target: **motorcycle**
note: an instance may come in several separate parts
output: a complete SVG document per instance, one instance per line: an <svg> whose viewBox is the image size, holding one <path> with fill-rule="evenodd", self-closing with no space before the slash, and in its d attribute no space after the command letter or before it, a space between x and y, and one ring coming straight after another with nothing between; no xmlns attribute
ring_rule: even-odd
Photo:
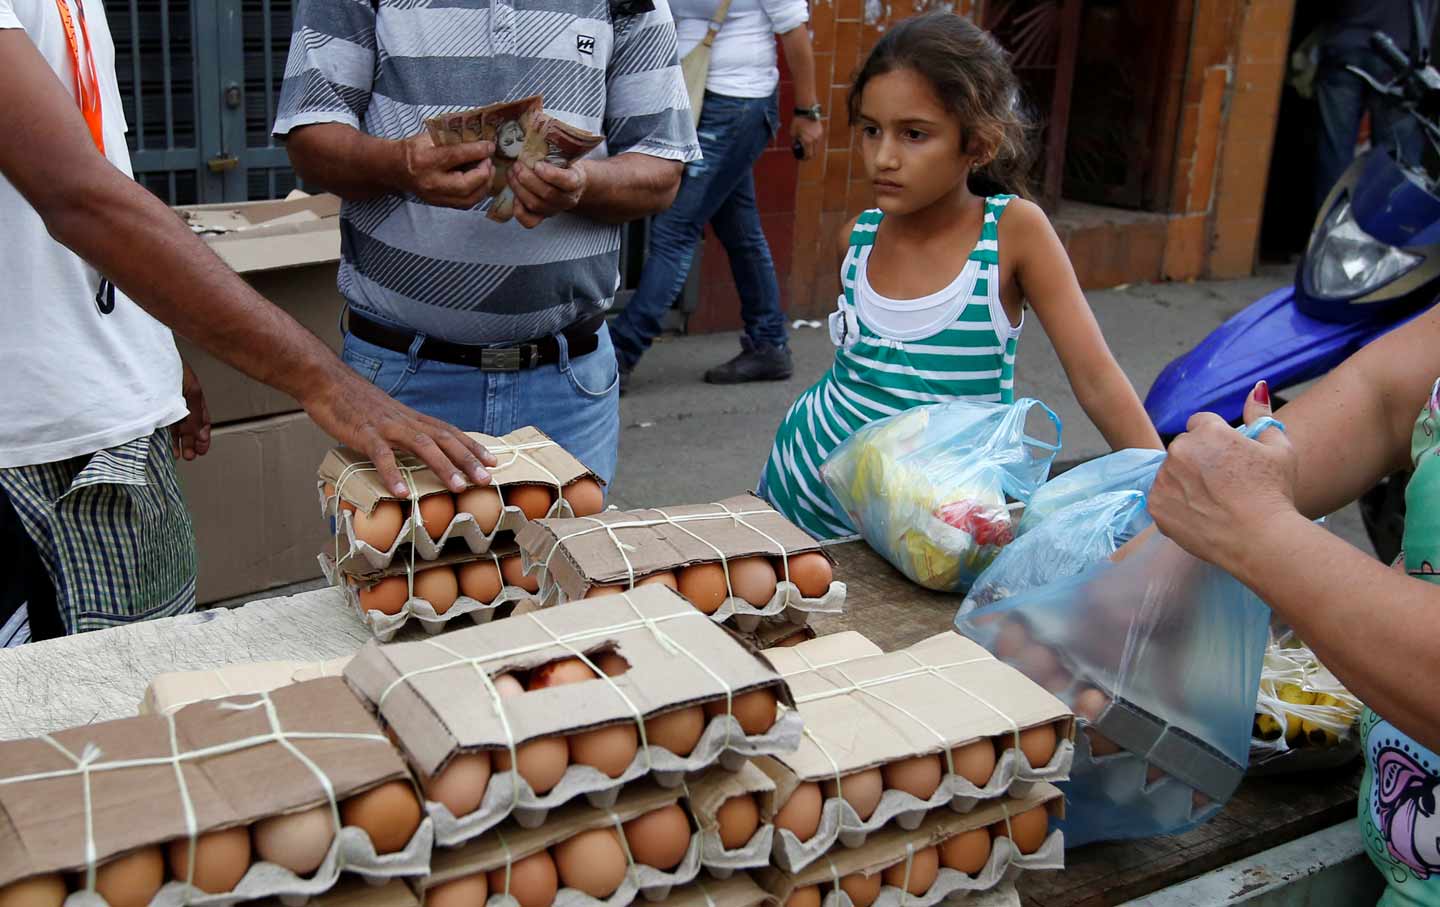
<svg viewBox="0 0 1440 907"><path fill-rule="evenodd" d="M1421 161L1398 160L1385 150L1372 149L1356 159L1328 195L1317 216L1308 246L1297 266L1294 284L1266 295L1222 324L1192 349L1167 365L1150 389L1144 406L1165 441L1181 433L1192 414L1210 410L1238 425L1247 395L1259 380L1266 380L1274 393L1320 377L1360 349L1431 308L1440 289L1440 72L1430 65L1428 31L1418 0L1413 0L1416 46L1408 56L1383 32L1374 33L1370 43L1397 75L1384 82L1357 66L1346 67L1390 103L1399 105L1418 125L1426 147ZM1403 509L1403 477L1392 477L1366 495L1360 507L1377 554L1386 559L1398 551Z"/></svg>

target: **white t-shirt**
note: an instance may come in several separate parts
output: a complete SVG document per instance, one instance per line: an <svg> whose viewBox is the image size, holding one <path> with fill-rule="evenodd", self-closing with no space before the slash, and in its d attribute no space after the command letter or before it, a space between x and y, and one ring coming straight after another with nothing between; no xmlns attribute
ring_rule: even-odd
<svg viewBox="0 0 1440 907"><path fill-rule="evenodd" d="M181 365L171 332L117 290L112 311L105 315L96 300L101 276L81 258L50 237L41 218L9 181L0 175L0 376L5 383L0 398L0 468L53 462L115 446L146 435L185 416L187 410L181 392ZM113 43L100 0L82 0L94 62L101 89L104 143L107 158L127 176L131 175L121 98L115 78ZM73 64L56 0L0 0L0 29L23 29L55 72L70 97L75 95ZM81 0L66 0L77 18Z"/></svg>
<svg viewBox="0 0 1440 907"><path fill-rule="evenodd" d="M775 36L787 33L808 23L808 6L806 0L733 0L713 46L706 87L709 92L737 98L768 98L776 89L779 79ZM719 9L720 0L671 0L671 10L675 19L679 54L683 57L704 38L710 21Z"/></svg>

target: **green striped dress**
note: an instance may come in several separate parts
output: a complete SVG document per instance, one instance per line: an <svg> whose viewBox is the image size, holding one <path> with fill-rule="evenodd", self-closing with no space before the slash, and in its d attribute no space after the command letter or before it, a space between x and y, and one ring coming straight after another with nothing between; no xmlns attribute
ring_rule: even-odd
<svg viewBox="0 0 1440 907"><path fill-rule="evenodd" d="M968 297L953 321L931 335L907 342L883 336L864 320L856 303L856 286L869 255L884 213L868 210L857 221L842 269L842 294L839 311L831 316L831 334L838 347L832 368L794 402L778 430L760 485L760 493L788 518L819 539L854 534L848 519L820 478L819 468L829 454L863 425L919 405L962 400L1009 403L1013 401L1013 372L1020 327L1010 325L999 297L998 221L1013 195L987 197L981 238L968 258L957 285Z"/></svg>

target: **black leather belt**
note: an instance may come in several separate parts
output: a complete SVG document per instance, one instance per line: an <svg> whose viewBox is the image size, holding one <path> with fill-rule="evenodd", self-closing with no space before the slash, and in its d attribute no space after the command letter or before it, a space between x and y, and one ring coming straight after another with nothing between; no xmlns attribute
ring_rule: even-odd
<svg viewBox="0 0 1440 907"><path fill-rule="evenodd" d="M560 345L555 335L547 335L516 344L504 346L481 346L455 343L428 337L422 343L418 352L419 358L471 367L485 371L515 371L557 363L560 357ZM407 329L388 326L367 318L352 309L349 314L349 332L359 339L395 352L408 354L418 334ZM598 332L604 322L604 313L599 313L571 325L560 332L565 337L569 356L573 359L595 352L599 344Z"/></svg>

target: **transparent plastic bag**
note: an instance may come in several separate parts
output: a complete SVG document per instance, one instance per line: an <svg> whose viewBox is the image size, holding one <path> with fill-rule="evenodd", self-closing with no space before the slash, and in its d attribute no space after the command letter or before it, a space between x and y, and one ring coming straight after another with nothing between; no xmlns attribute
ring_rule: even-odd
<svg viewBox="0 0 1440 907"><path fill-rule="evenodd" d="M1363 704L1322 664L1312 650L1290 630L1283 627L1273 633L1264 660L1252 731L1251 766L1267 766L1272 773L1288 770L1301 771L1317 766L1343 764L1359 755L1358 723Z"/></svg>
<svg viewBox="0 0 1440 907"><path fill-rule="evenodd" d="M1190 556L1156 531L1119 562L1104 560L1077 574L1022 591L1000 601L957 615L956 627L1069 704L1086 728L1066 790L1070 805L1064 825L1067 845L1185 831L1212 816L1236 789L1247 768L1257 693L1269 637L1270 609L1249 590L1221 569ZM1267 418L1244 431L1251 437L1279 424Z"/></svg>
<svg viewBox="0 0 1440 907"><path fill-rule="evenodd" d="M1108 493L1133 491L1146 496L1166 455L1163 450L1125 449L1103 456L1079 465L1051 479L1031 496L1017 529L1017 534L1022 536L1038 526L1060 511Z"/></svg>
<svg viewBox="0 0 1440 907"><path fill-rule="evenodd" d="M1015 536L1008 500L1026 501L1046 478L1060 443L1060 422L1053 412L1036 400L1024 399L1011 405L958 402L917 407L862 427L828 457L819 472L854 526L867 542L906 576L928 589L962 592ZM1054 444L1026 435L1027 417L1038 408L1055 428Z"/></svg>

